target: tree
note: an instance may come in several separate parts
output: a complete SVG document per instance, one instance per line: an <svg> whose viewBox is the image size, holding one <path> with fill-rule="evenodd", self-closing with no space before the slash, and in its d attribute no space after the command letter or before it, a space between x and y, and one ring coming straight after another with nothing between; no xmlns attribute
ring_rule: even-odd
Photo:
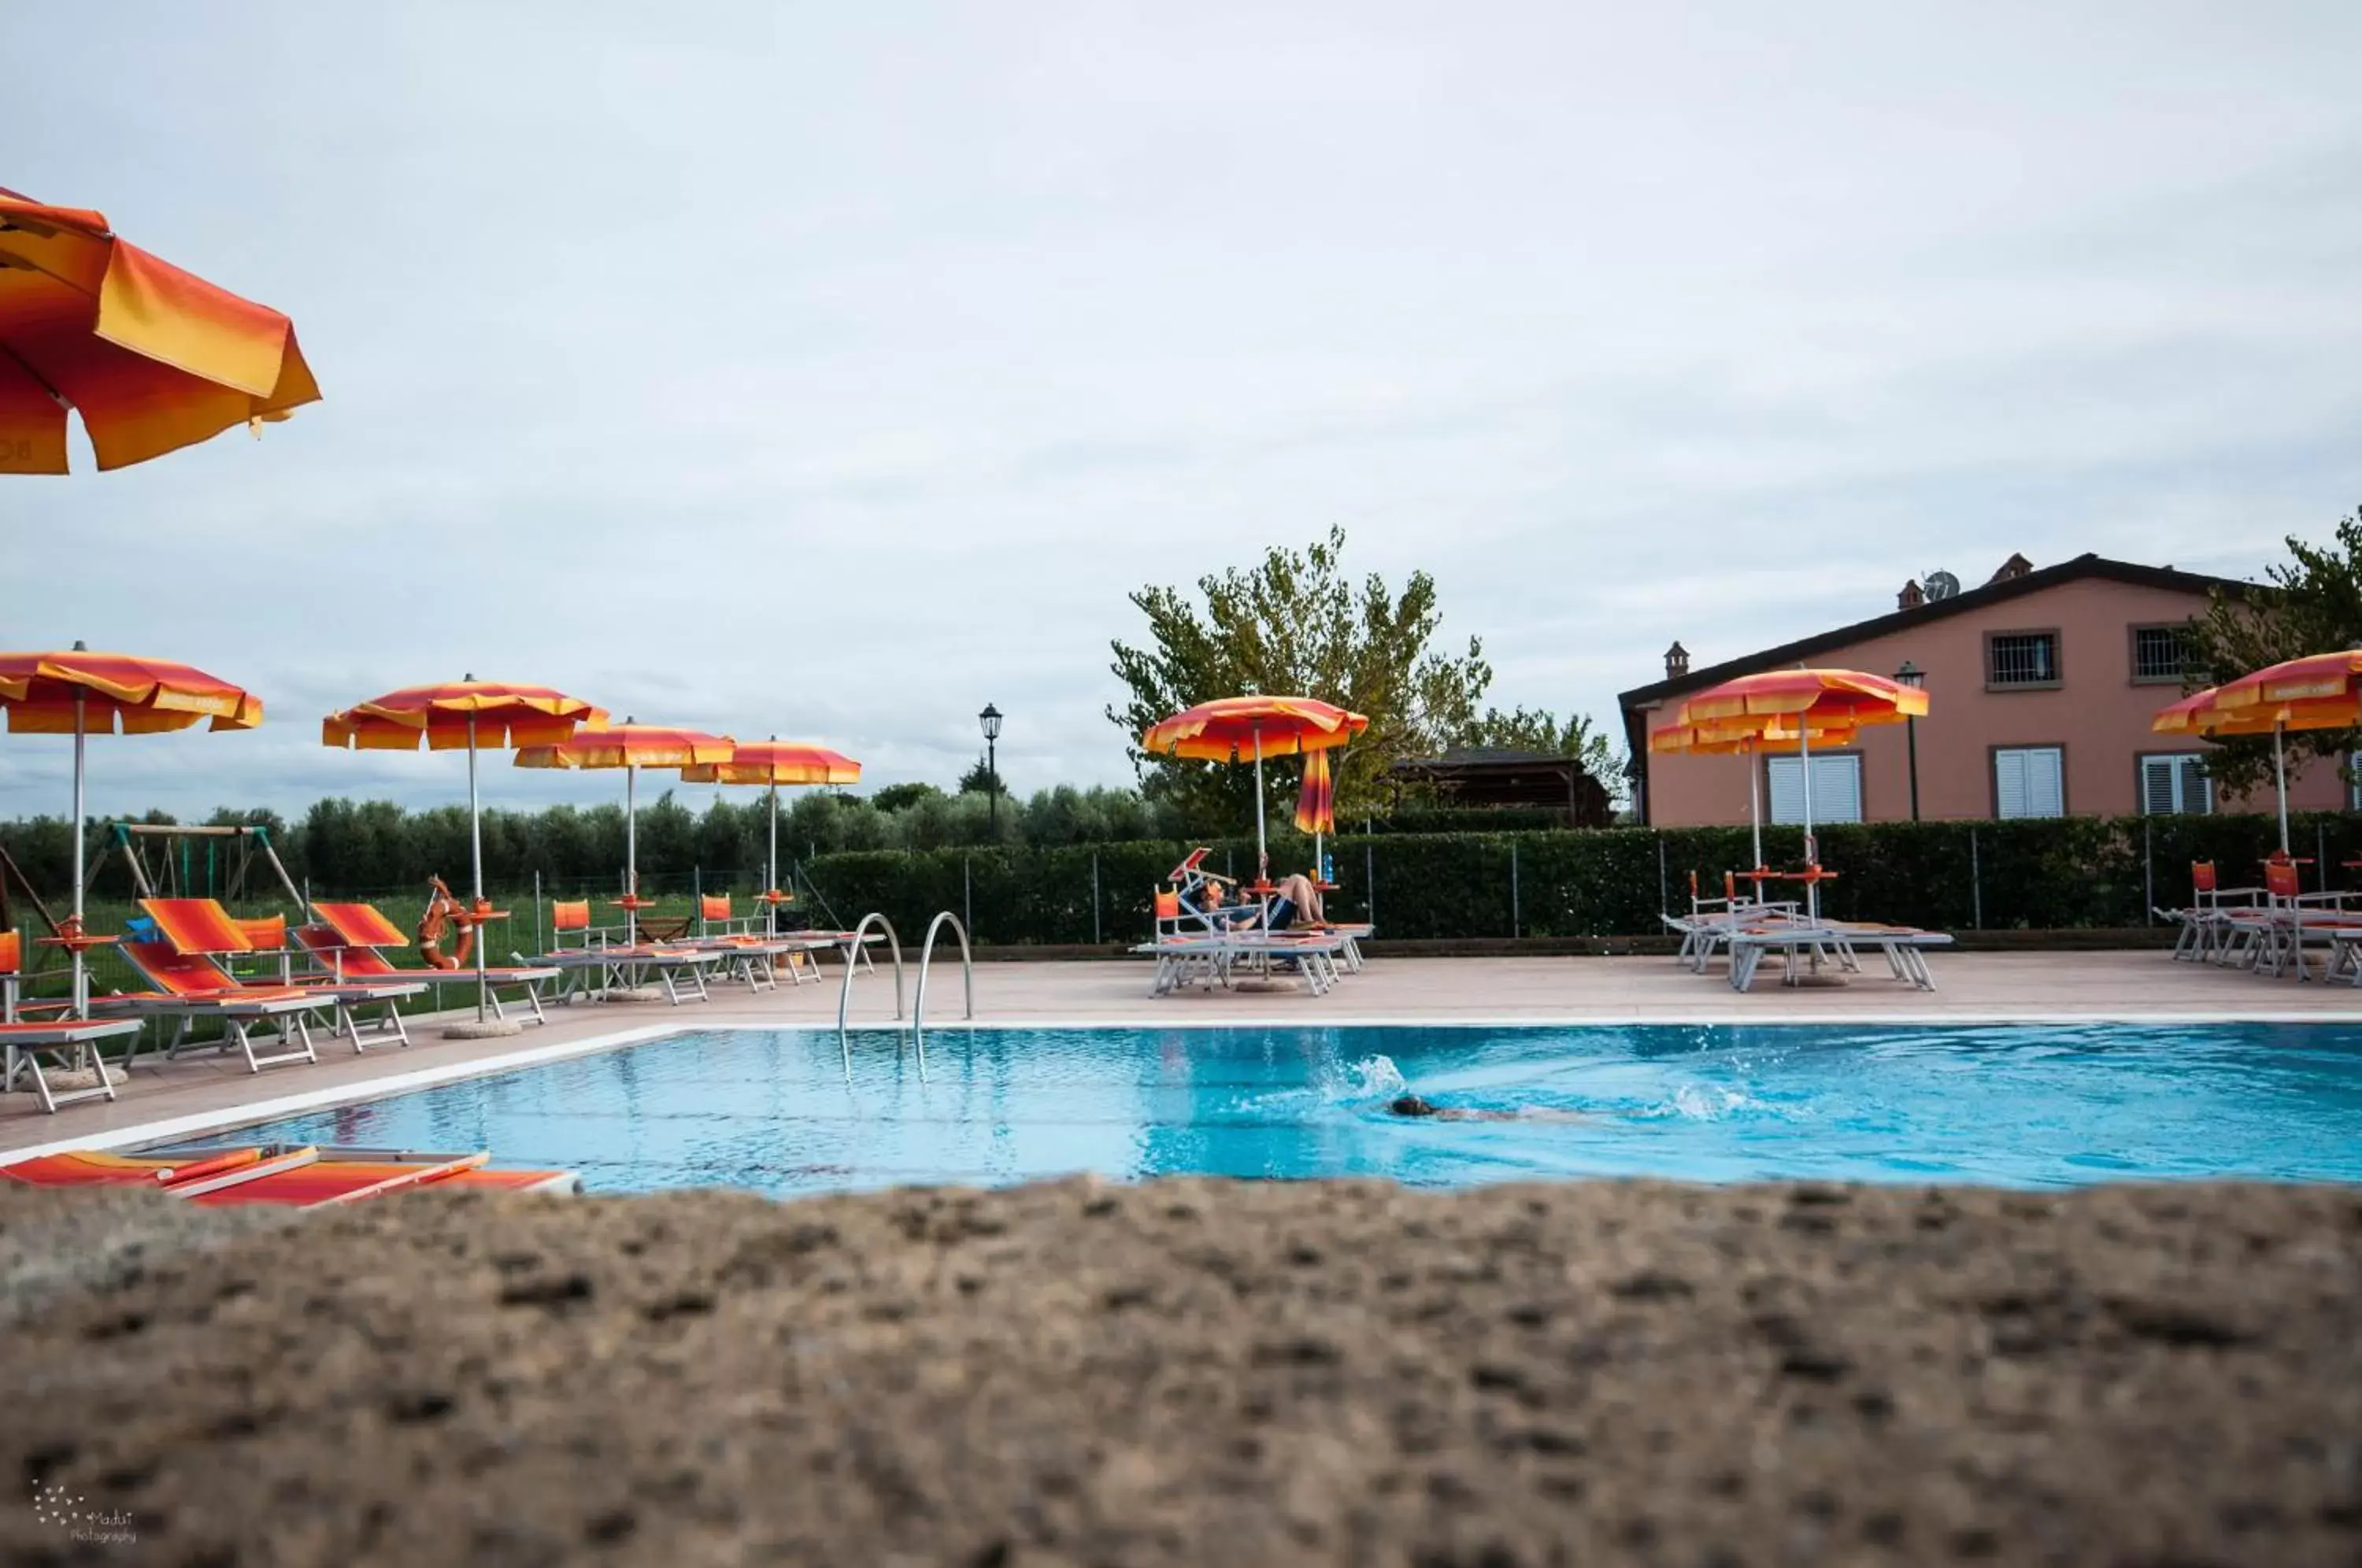
<svg viewBox="0 0 2362 1568"><path fill-rule="evenodd" d="M872 805L880 812L899 812L930 798L938 798L943 794L935 786L924 782L913 781L886 786L876 790L869 798Z"/></svg>
<svg viewBox="0 0 2362 1568"><path fill-rule="evenodd" d="M2186 690L2223 683L2284 659L2362 646L2362 509L2337 523L2332 544L2313 547L2291 536L2285 541L2292 560L2267 569L2268 583L2213 593L2208 609L2191 623L2184 666ZM2207 767L2221 791L2237 795L2271 788L2273 741L2266 735L2226 738L2208 758ZM2342 761L2358 742L2355 730L2295 732L2285 737L2291 765L2314 756Z"/></svg>
<svg viewBox="0 0 2362 1568"><path fill-rule="evenodd" d="M978 793L1006 797L1009 791L997 770L988 765L986 758L980 756L975 765L964 774L958 783L957 794Z"/></svg>
<svg viewBox="0 0 2362 1568"><path fill-rule="evenodd" d="M1311 696L1365 714L1370 727L1352 746L1333 756L1336 810L1341 818L1374 813L1388 803L1378 781L1396 760L1437 754L1471 724L1492 674L1475 636L1458 656L1436 646L1441 618L1433 578L1416 570L1397 594L1374 572L1355 583L1343 569L1346 532L1340 527L1301 551L1273 547L1256 568L1202 577L1196 585L1203 605L1175 587L1145 587L1129 597L1148 620L1148 642L1137 647L1115 641L1113 670L1129 697L1105 712L1126 734L1147 795L1177 807L1189 823L1232 825L1253 815L1253 776L1251 768L1148 756L1139 749L1139 737L1158 720L1199 702L1246 692ZM1281 809L1298 775L1291 762L1265 770L1272 808Z"/></svg>
<svg viewBox="0 0 2362 1568"><path fill-rule="evenodd" d="M1467 726L1456 744L1471 747L1522 751L1573 759L1606 790L1611 804L1621 807L1627 797L1625 761L1606 733L1588 715L1571 713L1562 721L1545 710L1528 710L1521 706L1507 712L1491 708Z"/></svg>

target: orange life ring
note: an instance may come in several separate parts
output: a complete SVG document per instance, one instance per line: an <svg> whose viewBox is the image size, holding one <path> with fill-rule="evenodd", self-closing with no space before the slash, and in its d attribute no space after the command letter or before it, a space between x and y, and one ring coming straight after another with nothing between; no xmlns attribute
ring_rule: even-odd
<svg viewBox="0 0 2362 1568"><path fill-rule="evenodd" d="M416 939L422 956L430 966L445 970L457 969L469 962L475 939L474 923L461 921L456 948L447 955L443 943L453 922L452 916L461 913L465 909L438 877L429 878L434 894L417 929Z"/></svg>

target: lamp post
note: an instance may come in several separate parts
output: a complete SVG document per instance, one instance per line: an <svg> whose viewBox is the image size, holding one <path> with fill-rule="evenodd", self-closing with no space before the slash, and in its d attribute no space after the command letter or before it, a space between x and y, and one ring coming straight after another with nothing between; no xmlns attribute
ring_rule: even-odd
<svg viewBox="0 0 2362 1568"><path fill-rule="evenodd" d="M1912 822L1918 823L1921 818L1915 739L1915 715L1906 715L1906 744L1908 761L1910 810ZM1906 657L1893 675L1899 684L1916 689L1925 688L1926 673Z"/></svg>
<svg viewBox="0 0 2362 1568"><path fill-rule="evenodd" d="M997 740L1001 731L1003 716L993 704L988 703L978 715L981 730L988 743L988 756L987 763L989 820L997 838L998 811Z"/></svg>

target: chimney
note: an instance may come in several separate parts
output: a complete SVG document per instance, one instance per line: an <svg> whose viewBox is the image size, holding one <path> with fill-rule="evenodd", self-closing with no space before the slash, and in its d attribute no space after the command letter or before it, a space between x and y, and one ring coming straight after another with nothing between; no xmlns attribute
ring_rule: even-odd
<svg viewBox="0 0 2362 1568"><path fill-rule="evenodd" d="M1690 668L1690 655L1679 642L1675 640L1666 651L1664 657L1664 667L1667 679L1678 679L1687 675Z"/></svg>
<svg viewBox="0 0 2362 1568"><path fill-rule="evenodd" d="M1989 580L1989 583L1998 583L2028 575L2034 569L2032 563L2021 554L2014 553Z"/></svg>
<svg viewBox="0 0 2362 1568"><path fill-rule="evenodd" d="M1907 580L1896 596L1897 610L1907 610L1918 608L1926 602L1926 596L1919 582L1914 580Z"/></svg>

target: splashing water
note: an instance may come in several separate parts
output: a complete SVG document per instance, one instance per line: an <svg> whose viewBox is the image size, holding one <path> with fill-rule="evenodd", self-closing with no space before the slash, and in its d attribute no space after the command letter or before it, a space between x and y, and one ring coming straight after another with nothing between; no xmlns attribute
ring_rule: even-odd
<svg viewBox="0 0 2362 1568"><path fill-rule="evenodd" d="M1674 1093L1671 1106L1672 1113L1686 1120L1709 1121L1719 1121L1731 1112L1752 1104L1748 1097L1736 1091L1716 1086L1683 1084Z"/></svg>
<svg viewBox="0 0 2362 1568"><path fill-rule="evenodd" d="M1335 1080L1327 1086L1330 1099L1348 1100L1393 1098L1407 1091L1409 1084L1394 1061L1383 1053L1341 1065Z"/></svg>

